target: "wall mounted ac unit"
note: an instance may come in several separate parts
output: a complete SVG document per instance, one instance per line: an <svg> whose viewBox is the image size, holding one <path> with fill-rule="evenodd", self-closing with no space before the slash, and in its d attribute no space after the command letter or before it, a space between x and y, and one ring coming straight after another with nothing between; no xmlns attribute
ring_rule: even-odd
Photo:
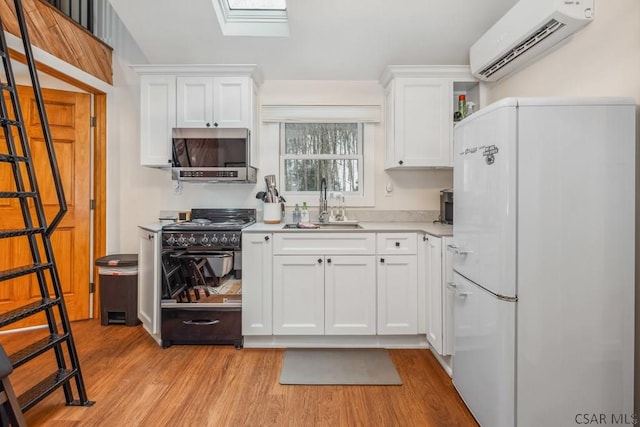
<svg viewBox="0 0 640 427"><path fill-rule="evenodd" d="M522 67L593 20L593 6L594 0L520 0L470 48L470 67L473 75L482 80L489 81L495 81Z"/></svg>

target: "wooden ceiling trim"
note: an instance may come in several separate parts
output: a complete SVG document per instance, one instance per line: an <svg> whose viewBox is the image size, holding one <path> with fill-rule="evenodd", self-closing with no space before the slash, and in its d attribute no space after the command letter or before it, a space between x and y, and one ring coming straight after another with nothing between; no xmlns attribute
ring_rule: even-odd
<svg viewBox="0 0 640 427"><path fill-rule="evenodd" d="M112 48L107 45L43 0L22 0L31 44L51 54L93 76L109 84L113 84L112 73ZM0 18L6 31L18 37L20 34L15 12L13 0L0 0Z"/></svg>

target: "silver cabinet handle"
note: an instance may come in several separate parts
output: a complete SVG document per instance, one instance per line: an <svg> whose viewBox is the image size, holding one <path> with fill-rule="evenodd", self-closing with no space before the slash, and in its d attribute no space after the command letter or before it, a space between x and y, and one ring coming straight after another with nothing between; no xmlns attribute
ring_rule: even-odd
<svg viewBox="0 0 640 427"><path fill-rule="evenodd" d="M447 282L447 286L453 289L454 291L457 287L457 286L454 282Z"/></svg>
<svg viewBox="0 0 640 427"><path fill-rule="evenodd" d="M469 295L471 295L471 292L457 292L457 294L458 296L466 298Z"/></svg>
<svg viewBox="0 0 640 427"><path fill-rule="evenodd" d="M456 245L452 244L448 244L450 245L447 245L447 250L453 252L458 255L466 255L472 253L471 251L466 251L461 249Z"/></svg>
<svg viewBox="0 0 640 427"><path fill-rule="evenodd" d="M182 322L183 324L188 325L212 325L221 322L218 320L198 319L194 320L187 320Z"/></svg>

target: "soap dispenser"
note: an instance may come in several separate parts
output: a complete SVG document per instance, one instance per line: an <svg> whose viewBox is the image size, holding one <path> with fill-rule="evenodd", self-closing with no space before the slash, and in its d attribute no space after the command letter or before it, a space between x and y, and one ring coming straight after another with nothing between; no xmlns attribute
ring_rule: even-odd
<svg viewBox="0 0 640 427"><path fill-rule="evenodd" d="M297 204L296 203L295 208L292 214L292 222L297 224L301 222L301 212L299 206L299 204Z"/></svg>
<svg viewBox="0 0 640 427"><path fill-rule="evenodd" d="M310 222L310 218L308 209L307 204L306 202L303 202L303 206L302 208L300 222L304 223L308 223Z"/></svg>

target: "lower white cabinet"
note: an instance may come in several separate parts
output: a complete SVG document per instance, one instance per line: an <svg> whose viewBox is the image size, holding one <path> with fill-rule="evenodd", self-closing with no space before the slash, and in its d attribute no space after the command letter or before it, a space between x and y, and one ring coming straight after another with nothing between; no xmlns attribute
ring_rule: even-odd
<svg viewBox="0 0 640 427"><path fill-rule="evenodd" d="M242 314L242 334L248 336L255 335L269 335L273 334L272 319L272 300L273 240L271 233L258 233L260 234L242 233L242 303L243 307Z"/></svg>
<svg viewBox="0 0 640 427"><path fill-rule="evenodd" d="M378 300L377 307L377 334L382 335L415 335L418 331L418 312L417 259L415 255L378 255L377 276L377 296Z"/></svg>
<svg viewBox="0 0 640 427"><path fill-rule="evenodd" d="M273 287L273 330L275 335L375 335L376 306L375 301L375 279L374 256L340 255L282 255L274 256Z"/></svg>
<svg viewBox="0 0 640 427"><path fill-rule="evenodd" d="M139 237L138 270L138 306L137 315L143 326L152 337L159 343L161 339L160 334L160 305L161 261L161 232L139 227L138 232Z"/></svg>
<svg viewBox="0 0 640 427"><path fill-rule="evenodd" d="M429 235L425 235L426 252L425 250L426 280L426 329L427 339L435 351L442 355L451 355L453 351L453 290L449 284L452 280L453 269L451 252L447 250L448 238L441 238Z"/></svg>

